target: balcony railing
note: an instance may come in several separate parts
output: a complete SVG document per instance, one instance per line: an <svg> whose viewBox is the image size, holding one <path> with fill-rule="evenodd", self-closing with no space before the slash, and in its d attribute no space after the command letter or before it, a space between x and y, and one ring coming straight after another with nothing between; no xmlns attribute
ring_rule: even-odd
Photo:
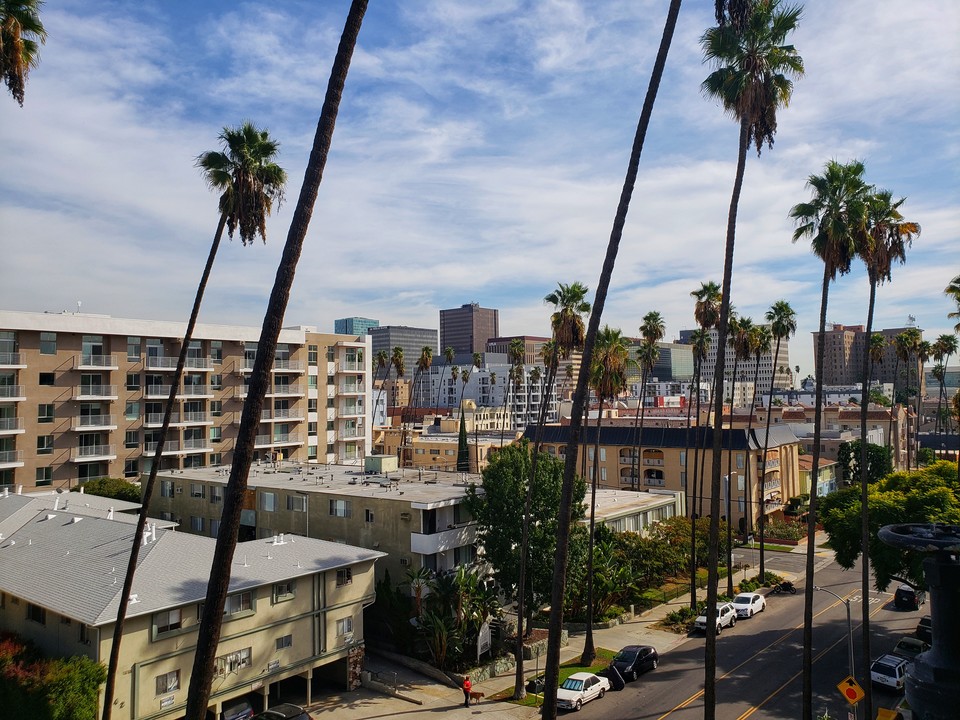
<svg viewBox="0 0 960 720"><path fill-rule="evenodd" d="M266 394L267 397L286 396L303 396L304 393L302 385L285 385L279 384L268 390Z"/></svg>
<svg viewBox="0 0 960 720"><path fill-rule="evenodd" d="M116 428L116 424L112 415L100 414L93 415L77 416L73 418L72 429L76 431L84 431L96 429Z"/></svg>
<svg viewBox="0 0 960 720"><path fill-rule="evenodd" d="M0 385L0 400L25 400L24 386L20 385Z"/></svg>
<svg viewBox="0 0 960 720"><path fill-rule="evenodd" d="M180 452L180 445L178 441L165 441L163 448L163 455ZM155 454L158 443L156 442L148 442L144 444L143 449L144 454L151 456Z"/></svg>
<svg viewBox="0 0 960 720"><path fill-rule="evenodd" d="M212 449L209 439L204 438L198 439L190 439L183 441L183 451L211 451Z"/></svg>
<svg viewBox="0 0 960 720"><path fill-rule="evenodd" d="M336 372L340 373L347 372L353 372L364 371L365 367L362 362L352 361L342 361L336 364Z"/></svg>
<svg viewBox="0 0 960 720"><path fill-rule="evenodd" d="M22 450L9 450L7 451L0 451L0 468L18 467L23 466L22 456Z"/></svg>
<svg viewBox="0 0 960 720"><path fill-rule="evenodd" d="M171 414L170 425L211 424L212 420L206 412L189 412L184 414L174 413ZM148 426L161 426L163 422L164 413L149 413L145 415L144 424Z"/></svg>
<svg viewBox="0 0 960 720"><path fill-rule="evenodd" d="M0 433L18 432L23 430L23 419L19 417L5 417L0 419Z"/></svg>
<svg viewBox="0 0 960 720"><path fill-rule="evenodd" d="M361 383L342 383L339 387L339 392L342 394L361 394L365 392L365 386Z"/></svg>
<svg viewBox="0 0 960 720"><path fill-rule="evenodd" d="M471 545L476 542L476 527L473 523L465 526L457 527L430 534L418 533L411 533L411 552L426 555L430 555L460 547Z"/></svg>
<svg viewBox="0 0 960 720"><path fill-rule="evenodd" d="M111 370L118 369L119 365L114 355L107 355L83 353L75 359L75 369L82 370Z"/></svg>
<svg viewBox="0 0 960 720"><path fill-rule="evenodd" d="M146 369L163 371L166 370L175 370L178 362L178 357L166 357L148 356L146 359ZM213 369L213 363L211 358L207 357L189 357L185 359L184 369L188 370L199 371Z"/></svg>
<svg viewBox="0 0 960 720"><path fill-rule="evenodd" d="M177 395L180 396L190 397L207 396L212 395L212 388L207 385L185 385L178 391Z"/></svg>
<svg viewBox="0 0 960 720"><path fill-rule="evenodd" d="M278 372L290 372L303 373L303 362L288 359L274 359L273 371Z"/></svg>
<svg viewBox="0 0 960 720"><path fill-rule="evenodd" d="M262 448L285 445L300 445L304 443L300 435L296 433L291 433L287 434L283 434L265 435L257 436L255 440L255 448Z"/></svg>
<svg viewBox="0 0 960 720"><path fill-rule="evenodd" d="M11 368L25 368L26 364L22 361L22 357L20 353L0 352L0 367Z"/></svg>
<svg viewBox="0 0 960 720"><path fill-rule="evenodd" d="M107 460L116 458L115 445L92 445L75 448L71 451L71 460L75 462L82 461Z"/></svg>
<svg viewBox="0 0 960 720"><path fill-rule="evenodd" d="M651 486L661 487L665 486L665 479L659 478L644 478L644 484Z"/></svg>
<svg viewBox="0 0 960 720"><path fill-rule="evenodd" d="M655 458L644 458L643 463L644 465L659 466L663 466L664 462L663 459Z"/></svg>
<svg viewBox="0 0 960 720"><path fill-rule="evenodd" d="M350 429L339 432L337 435L337 439L344 440L360 438L365 436L363 431L359 429Z"/></svg>
<svg viewBox="0 0 960 720"><path fill-rule="evenodd" d="M364 415L364 406L359 404L352 405L348 404L340 406L338 414L342 417L359 416Z"/></svg>
<svg viewBox="0 0 960 720"><path fill-rule="evenodd" d="M117 399L117 386L113 385L82 385L74 387L73 399L78 400L97 399L104 400Z"/></svg>
<svg viewBox="0 0 960 720"><path fill-rule="evenodd" d="M261 422L286 421L303 421L305 417L303 410L293 409L280 409L276 410L263 410L261 413Z"/></svg>

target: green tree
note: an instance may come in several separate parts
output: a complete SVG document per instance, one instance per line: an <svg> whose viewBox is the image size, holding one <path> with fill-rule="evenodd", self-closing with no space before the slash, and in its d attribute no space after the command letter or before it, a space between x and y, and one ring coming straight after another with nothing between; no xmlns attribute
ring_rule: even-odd
<svg viewBox="0 0 960 720"><path fill-rule="evenodd" d="M208 281L225 228L230 237L238 234L243 245L252 244L258 235L266 243L265 219L282 200L287 177L285 171L274 162L280 145L271 139L268 132L247 121L236 128L225 127L218 137L223 151L207 151L195 160L209 187L221 193L218 202L220 218L197 290L172 379L147 480L143 487L143 499L119 602L104 694L103 720L109 720L112 711L114 690L125 617L157 475L162 463L163 452L191 341Z"/></svg>
<svg viewBox="0 0 960 720"><path fill-rule="evenodd" d="M862 439L841 443L838 449L838 466L841 472L841 480L849 484L858 483L861 477L860 470L863 460L861 453ZM867 442L867 468L866 477L868 483L874 483L893 472L892 462L889 450L884 446Z"/></svg>
<svg viewBox="0 0 960 720"><path fill-rule="evenodd" d="M887 344L885 336L881 333L875 332L870 335L869 348L871 367L878 365L882 365ZM873 377L871 374L870 382L873 383Z"/></svg>
<svg viewBox="0 0 960 720"><path fill-rule="evenodd" d="M82 486L84 493L104 497L116 499L139 504L141 500L141 491L139 485L120 478L100 478L86 481L83 485L72 488L70 492L79 492Z"/></svg>
<svg viewBox="0 0 960 720"><path fill-rule="evenodd" d="M933 356L940 368L939 374L937 377L939 384L938 402L937 411L937 431L942 433L943 429L940 423L942 403L946 400L945 380L947 367L952 356L958 352L958 341L956 335L952 334L943 334L938 337L933 346Z"/></svg>
<svg viewBox="0 0 960 720"><path fill-rule="evenodd" d="M439 377L436 406L440 406L441 393L446 370L447 367L452 364L455 357L455 351L453 347L448 346L443 350L444 364L439 374Z"/></svg>
<svg viewBox="0 0 960 720"><path fill-rule="evenodd" d="M29 71L39 65L39 45L45 43L47 34L39 15L43 0L0 0L0 75L11 94L22 108L26 82Z"/></svg>
<svg viewBox="0 0 960 720"><path fill-rule="evenodd" d="M701 39L705 61L715 66L715 70L701 83L704 94L719 101L740 124L738 162L728 216L718 330L718 349L724 349L727 339L737 213L743 180L747 152L752 143L759 155L764 144L772 148L777 128L777 110L789 104L793 87L792 79L803 76L803 61L792 45L786 44L787 37L795 30L801 15L800 7L782 6L780 0L761 0L745 15L742 24L719 25L706 31ZM710 625L707 632L704 701L707 720L714 718L716 697L716 629ZM711 516L718 531L721 476L721 433L715 433L713 444L713 462L711 482ZM717 580L715 549L719 543L716 537L710 547L707 613L711 617L716 610ZM723 381L726 355L720 350L717 354L714 376L718 383ZM723 405L722 393L717 393L714 402L715 417L721 417Z"/></svg>
<svg viewBox="0 0 960 720"><path fill-rule="evenodd" d="M570 513L577 459L577 445L583 421L583 413L587 402L588 382L594 347L606 298L636 181L643 146L679 13L681 0L671 0L663 31L637 127L617 209L609 239L584 341L581 366L573 398L571 422L565 457L563 489L558 510L560 516L566 518ZM555 610L550 616L545 673L544 717L550 720L556 718L556 692L559 685L560 663L560 646L564 612ZM567 589L572 530L570 523L564 522L559 524L551 596L552 608L562 608Z"/></svg>
<svg viewBox="0 0 960 720"><path fill-rule="evenodd" d="M376 383L376 374L382 370L384 373L377 396L375 407L378 408L384 391L391 366L388 353L385 349L381 349L376 354L374 358L374 383ZM387 414L385 411L385 419Z"/></svg>
<svg viewBox="0 0 960 720"><path fill-rule="evenodd" d="M227 594L250 467L265 394L270 383L277 344L297 265L313 211L330 146L348 69L368 0L352 0L333 65L304 178L265 315L256 357L235 443L230 475L226 488L211 573L199 625L185 715L191 718L202 718L207 711L218 643L223 621L223 610Z"/></svg>
<svg viewBox="0 0 960 720"><path fill-rule="evenodd" d="M868 187L863 180L864 166L859 160L844 164L831 160L825 166L824 175L811 175L806 182L813 195L811 201L795 205L789 213L798 225L793 235L794 242L804 237L810 237L813 252L823 263L819 329L816 339L816 382L815 413L806 568L807 581L804 599L803 662L803 718L810 718L812 711L812 637L815 534L817 519L817 491L822 423L825 344L824 339L830 282L849 271L856 251L857 238L864 232Z"/></svg>
<svg viewBox="0 0 960 720"><path fill-rule="evenodd" d="M956 275L950 282L944 290L944 294L955 303L957 310L948 313L947 317L958 321L954 327L954 333L960 333L960 275Z"/></svg>
<svg viewBox="0 0 960 720"><path fill-rule="evenodd" d="M458 442L458 450L456 468L458 472L470 472L469 450L466 431L465 414L462 407L461 409L460 416ZM478 456L480 450L477 448Z"/></svg>
<svg viewBox="0 0 960 720"><path fill-rule="evenodd" d="M688 478L692 478L692 482L688 479L690 494L688 505L690 517L695 518L702 515L701 509L703 492L702 481L702 466L699 460L701 449L705 436L701 428L700 415L700 389L703 364L706 358L710 343L709 331L701 327L690 334L694 365L693 382L691 388L691 401L688 405L686 422L685 455L685 471ZM692 393L696 391L696 440L694 444L694 462L692 475L688 469L690 443L689 439L691 422L690 410L693 405ZM691 535L690 542L694 550L690 557L691 609L696 608L696 570L698 559L695 540Z"/></svg>

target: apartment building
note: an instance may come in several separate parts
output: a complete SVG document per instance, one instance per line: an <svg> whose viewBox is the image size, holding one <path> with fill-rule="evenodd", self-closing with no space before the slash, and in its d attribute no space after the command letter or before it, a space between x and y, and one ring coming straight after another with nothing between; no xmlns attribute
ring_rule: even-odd
<svg viewBox="0 0 960 720"><path fill-rule="evenodd" d="M850 385L862 382L864 349L868 339L863 325L845 325L834 323L824 333L824 353L823 382L827 385ZM915 361L911 361L910 374L911 380L907 381L907 369L902 361L898 361L892 341L898 335L908 330L919 330L915 327L899 327L872 330L884 336L885 348L882 360L874 363L871 380L883 383L895 383L898 388L917 384L917 369ZM812 332L813 348L816 353L819 332ZM925 381L921 372L921 394L925 393Z"/></svg>
<svg viewBox="0 0 960 720"><path fill-rule="evenodd" d="M0 486L68 488L101 476L136 478L149 470L156 448L186 323L118 318L103 315L0 311ZM360 462L370 447L369 338L319 333L309 326L281 329L269 390L265 398L254 456L278 455L304 462ZM260 334L257 327L200 324L194 331L161 459L161 469L182 469L230 464Z"/></svg>
<svg viewBox="0 0 960 720"><path fill-rule="evenodd" d="M394 583L402 581L408 569L424 567L440 573L475 560L476 525L462 504L470 483L480 484L479 475L418 469L398 469L396 456L368 456L369 471L344 465L300 466L290 463L253 465L249 478L239 537L243 540L270 538L281 533L298 543L303 536L377 550L387 554L377 564L378 580L388 570ZM184 532L215 536L218 530L228 472L211 468L194 468L160 473L150 508L161 519L179 521Z"/></svg>
<svg viewBox="0 0 960 720"><path fill-rule="evenodd" d="M224 704L241 696L257 695L265 708L271 690L280 680L299 679L308 698L320 682L356 688L364 652L363 608L374 601L374 566L383 553L317 539L270 537L237 544L209 708L218 718ZM109 657L125 565L135 529L130 523L79 512L80 506L72 497L70 509L37 507L35 499L15 494L0 495L0 526L4 527L0 550L0 627L26 637L51 656L84 655L105 664ZM183 716L193 661L201 607L205 597L216 540L152 525L147 529L125 621L113 716L133 720L172 720Z"/></svg>
<svg viewBox="0 0 960 720"><path fill-rule="evenodd" d="M774 388L789 388L792 382L790 370L789 349L789 340L785 337L780 343L779 353L775 359L776 342L772 344L771 348L768 352L761 354L757 384L761 390L769 388L772 380ZM706 357L702 366L702 380L712 381L718 352L718 332L714 327L708 331L710 339ZM754 357L748 362L739 362L737 366L737 376L736 381L753 383L756 365ZM728 389L724 396L729 397L729 384L734 366L735 352L728 342L725 348L725 383ZM691 336L695 330L681 330L680 335L680 343L689 345Z"/></svg>
<svg viewBox="0 0 960 720"><path fill-rule="evenodd" d="M663 489L684 493L693 492L686 485L695 472L694 458L701 458L708 478L711 466L713 428L693 428L688 435L685 428L643 428L642 433L630 427L601 427L599 432L598 487L618 489ZM723 430L721 465L725 476L727 466L732 470L730 493L731 516L736 527L755 525L762 499L768 516L781 516L786 499L800 494L798 462L800 442L787 427L772 427L765 466L763 462L763 428L754 428L749 434L744 430ZM583 429L582 445L578 457L584 477L593 480L597 429L593 424ZM559 457L565 457L569 426L545 426L543 441L544 451ZM710 489L708 481L688 506L687 511L700 515L709 507ZM637 435L641 436L642 457L637 454ZM722 502L726 502L726 489L722 488ZM530 437L534 429L528 428L525 436Z"/></svg>
<svg viewBox="0 0 960 720"><path fill-rule="evenodd" d="M515 340L519 340L523 343L524 353L523 363L528 365L543 364L542 351L543 347L550 339L549 337L522 335L516 336L488 338L484 352L508 355L511 343Z"/></svg>
<svg viewBox="0 0 960 720"><path fill-rule="evenodd" d="M440 310L440 340L441 348L452 347L456 354L470 355L477 352L485 352L488 339L499 337L499 313L498 309L483 308L477 303L467 303L458 308Z"/></svg>

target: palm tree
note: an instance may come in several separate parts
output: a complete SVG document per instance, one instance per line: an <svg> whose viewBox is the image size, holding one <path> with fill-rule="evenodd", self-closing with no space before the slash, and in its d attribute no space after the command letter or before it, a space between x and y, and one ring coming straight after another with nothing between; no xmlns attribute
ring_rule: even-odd
<svg viewBox="0 0 960 720"><path fill-rule="evenodd" d="M644 406L646 383L659 357L659 347L657 343L662 340L665 334L665 323L661 314L655 311L650 311L644 317L639 329L643 341L637 351L637 363L641 370L640 387L637 409L634 420L634 452L631 462L631 485L634 490L638 489L639 485L637 481L637 465L640 465L639 473L642 473L642 442L643 422L645 418L645 410Z"/></svg>
<svg viewBox="0 0 960 720"><path fill-rule="evenodd" d="M376 353L374 360L374 382L376 382L376 375L379 371L384 370L384 377L381 383L380 389L378 393L375 407L379 408L379 403L382 398L390 368L390 358L386 350L382 349Z"/></svg>
<svg viewBox="0 0 960 720"><path fill-rule="evenodd" d="M869 348L871 367L878 364L882 364L886 349L887 343L885 336L881 333L875 332L871 334L869 342ZM873 382L872 373L868 381Z"/></svg>
<svg viewBox="0 0 960 720"><path fill-rule="evenodd" d="M916 406L917 428L915 435L914 452L914 461L915 467L919 467L920 430L922 423L923 375L923 370L924 366L931 356L933 351L932 344L928 341L922 340L916 343L915 348L917 379L917 393Z"/></svg>
<svg viewBox="0 0 960 720"><path fill-rule="evenodd" d="M544 717L550 720L556 718L556 693L559 685L560 663L560 648L563 620L562 608L566 587L572 506L577 457L577 446L588 389L589 368L604 306L636 180L643 146L679 13L681 0L671 0L662 35L639 120L619 201L608 243L588 325L583 344L583 356L573 401L571 421L566 449L563 481L558 511L561 521L558 526L551 600L552 612L550 617L545 672Z"/></svg>
<svg viewBox="0 0 960 720"><path fill-rule="evenodd" d="M960 275L956 275L944 290L944 294L948 296L957 306L957 310L948 313L947 318L959 320L954 327L954 333L960 333Z"/></svg>
<svg viewBox="0 0 960 720"><path fill-rule="evenodd" d="M568 359L573 351L583 348L585 336L585 329L583 319L584 314L590 312L591 304L585 299L589 289L577 280L570 284L558 283L558 288L544 298L545 302L554 305L554 311L551 316L552 338L556 344L561 359Z"/></svg>
<svg viewBox="0 0 960 720"><path fill-rule="evenodd" d="M270 379L278 340L298 261L309 225L330 146L348 69L367 5L367 0L352 0L334 62L302 186L265 316L247 398L245 402L234 450L230 476L225 493L218 536L198 633L185 716L191 718L203 718L207 711L216 655L246 489L246 485L264 398Z"/></svg>
<svg viewBox="0 0 960 720"><path fill-rule="evenodd" d="M443 350L444 364L439 375L437 398L436 406L439 407L441 394L444 382L443 383L445 372L447 367L452 364L455 357L455 351L453 347L448 346Z"/></svg>
<svg viewBox="0 0 960 720"><path fill-rule="evenodd" d="M811 175L806 183L814 195L810 201L794 206L789 213L798 225L793 234L793 242L805 237L811 238L813 252L823 263L819 331L816 344L816 384L814 437L808 521L808 541L804 611L803 650L803 718L812 718L812 635L815 537L817 517L817 498L823 399L824 338L829 286L836 276L848 273L857 248L857 240L865 230L866 207L869 188L863 180L864 166L859 160L844 164L831 160L826 164L823 175Z"/></svg>
<svg viewBox="0 0 960 720"><path fill-rule="evenodd" d="M416 363L416 370L413 381L411 385L411 390L416 390L415 397L412 392L408 404L412 404L413 408L420 407L423 394L422 386L423 382L423 374L428 373L432 365L433 354L433 350L432 346L423 346L419 357Z"/></svg>
<svg viewBox="0 0 960 720"><path fill-rule="evenodd" d="M699 467L699 455L704 436L700 419L700 379L702 371L702 365L706 358L710 343L710 334L706 329L700 328L691 333L690 342L693 350L694 372L694 379L691 393L695 391L697 395L696 406L696 425L697 429L695 441L694 470L692 477L692 483L688 478L688 484L692 487L691 500L688 505L691 519L691 544L690 549L691 567L690 578L691 588L690 597L691 609L695 609L697 604L696 587L698 562L696 552L696 520L701 513L694 510L695 506L694 502L701 503L702 499L702 479ZM687 456L689 453L689 438L690 416L688 405L687 426L688 431L687 446Z"/></svg>
<svg viewBox="0 0 960 720"><path fill-rule="evenodd" d="M893 338L891 342L894 348L895 361L893 375L894 379L893 388L893 399L888 427L887 442L888 448L891 448L894 416L893 409L898 405L897 382L899 375L899 367L901 362L906 366L909 362L912 351L913 339L910 333L906 331L900 333ZM901 459L898 451L893 464L894 470L899 469ZM907 378L907 386L910 378Z"/></svg>
<svg viewBox="0 0 960 720"><path fill-rule="evenodd" d="M697 426L700 427L700 401L699 384L702 378L703 365L702 361L706 356L705 352L709 349L709 329L715 328L719 319L719 310L721 302L720 287L717 283L710 281L702 283L699 289L690 293L695 299L694 317L703 336L700 341L704 344L704 354L697 368L696 378L697 388ZM697 495L698 505L697 513L702 516L703 486L702 470L699 465L700 445L695 447L695 486L699 478L699 491ZM722 354L722 345L717 351ZM695 357L697 351L695 347L694 351Z"/></svg>
<svg viewBox="0 0 960 720"><path fill-rule="evenodd" d="M398 395L400 388L400 381L405 376L406 368L404 357L404 349L400 346L396 346L391 350L390 364L395 370L396 376L394 396L395 400L399 400ZM400 409L400 420L401 434L397 456L402 468L404 465L404 460L403 447L405 443L406 427L404 420L404 415L403 408Z"/></svg>
<svg viewBox="0 0 960 720"><path fill-rule="evenodd" d="M777 361L782 340L787 340L795 334L797 328L796 313L786 300L780 300L775 302L765 314L765 318L770 325L770 331L776 343L773 358L773 363ZM765 502L765 492L763 486L765 479L773 398L774 378L772 374L770 383L763 451L761 465L764 476L757 481L761 483L760 502L761 504L759 522L760 550L759 563L759 573L761 578L765 578L765 561L764 538L766 507Z"/></svg>
<svg viewBox="0 0 960 720"><path fill-rule="evenodd" d="M580 662L584 665L592 664L596 656L592 627L594 619L593 586L593 562L596 494L599 481L600 438L604 401L608 399L612 401L624 392L626 385L626 373L629 354L626 340L620 330L605 326L598 334L591 372L591 387L599 402L591 483L591 497L587 565L587 591L586 634Z"/></svg>
<svg viewBox="0 0 960 720"><path fill-rule="evenodd" d="M956 336L952 334L941 334L934 344L935 356L938 362L942 364L942 371L939 380L940 386L938 398L937 421L939 425L941 416L941 402L946 399L945 382L946 369L949 363L950 357L958 352L958 341ZM949 430L949 423L947 427Z"/></svg>
<svg viewBox="0 0 960 720"><path fill-rule="evenodd" d="M270 138L268 132L246 122L237 128L225 127L218 137L224 152L206 152L196 160L209 186L221 192L218 205L220 217L197 290L192 311L183 338L176 368L173 374L148 478L143 489L143 499L134 535L115 625L105 690L104 720L110 717L126 611L136 570L143 533L169 427L193 334L205 291L225 228L230 237L238 234L243 245L253 242L258 235L266 242L265 218L282 200L287 173L273 161L279 150L279 144Z"/></svg>
<svg viewBox="0 0 960 720"><path fill-rule="evenodd" d="M25 86L29 70L39 65L39 45L45 43L47 34L38 14L43 0L0 0L0 76L19 105L23 107Z"/></svg>
<svg viewBox="0 0 960 720"><path fill-rule="evenodd" d="M423 614L423 591L430 586L433 576L433 571L423 565L415 570L408 569L406 573L408 582L414 594L416 616L419 620Z"/></svg>
<svg viewBox="0 0 960 720"><path fill-rule="evenodd" d="M729 312L730 320L729 342L734 352L734 360L733 371L731 375L730 414L727 455L727 482L726 486L727 504L731 511L730 515L724 513L727 530L726 556L727 576L727 594L732 597L734 593L732 563L733 534L732 506L729 496L732 491L733 474L732 465L734 452L732 447L734 414L737 384L739 375L738 371L740 362L749 360L753 356L752 337L755 327L751 318L747 317L738 318L731 305ZM723 424L721 419L721 434ZM752 408L750 410L752 418Z"/></svg>
<svg viewBox="0 0 960 720"><path fill-rule="evenodd" d="M771 351L773 337L771 330L767 325L754 325L750 332L749 347L754 357L755 363L753 382L753 390L747 429L747 438L752 437L753 423L757 402L760 363L763 356ZM753 495L750 484L751 480L750 475L751 462L746 462L745 467L745 496L747 500L745 507L744 537L753 530L753 519L752 515L753 503Z"/></svg>

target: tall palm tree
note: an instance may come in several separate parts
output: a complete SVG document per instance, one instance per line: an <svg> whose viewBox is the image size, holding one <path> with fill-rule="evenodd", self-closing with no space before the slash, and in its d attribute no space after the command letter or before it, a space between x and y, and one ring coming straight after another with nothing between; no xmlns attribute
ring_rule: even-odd
<svg viewBox="0 0 960 720"><path fill-rule="evenodd" d="M243 245L253 242L258 235L266 242L265 218L272 210L274 203L281 204L287 173L274 162L280 145L270 138L268 132L246 122L237 128L225 127L219 136L223 152L205 152L196 160L208 185L221 193L218 204L220 217L197 290L191 314L183 338L152 460L148 477L143 489L143 497L119 604L105 687L104 720L110 717L125 618L157 474L161 466L162 454L193 334L207 284L225 229L231 238L238 234Z"/></svg>
<svg viewBox="0 0 960 720"><path fill-rule="evenodd" d="M755 325L750 332L749 341L749 347L755 361L753 384L753 390L747 429L747 438L752 437L753 423L757 402L760 364L763 356L771 351L773 337L770 328L765 325ZM745 495L747 499L745 506L744 538L753 530L753 494L751 490L751 462L746 462L745 467Z"/></svg>
<svg viewBox="0 0 960 720"><path fill-rule="evenodd" d="M730 418L727 449L726 500L730 513L724 512L727 532L726 554L727 576L727 594L732 597L734 593L732 565L732 551L733 547L732 536L733 531L731 494L733 487L733 428L736 393L740 362L749 360L752 356L752 336L755 326L749 317L737 317L731 306L729 313L729 343L732 347L734 355L730 399Z"/></svg>
<svg viewBox="0 0 960 720"><path fill-rule="evenodd" d="M604 306L636 180L643 146L679 13L681 0L671 0L663 31L640 116L621 193L607 246L587 329L584 339L582 361L572 405L572 414L567 444L558 516L561 520L558 526L551 600L553 611L550 616L545 671L544 716L548 720L556 718L556 693L559 685L560 663L560 648L563 620L562 607L565 593L572 507L577 458L577 447L588 390L589 368Z"/></svg>
<svg viewBox="0 0 960 720"><path fill-rule="evenodd" d="M593 586L593 564L596 493L598 488L600 471L600 437L603 413L604 401L615 399L624 392L626 385L626 376L629 354L626 338L622 334L620 330L604 326L597 338L591 371L591 387L599 403L597 419L592 473L587 568L587 590L586 633L583 652L581 656L581 665L591 665L596 656L592 627L594 619Z"/></svg>
<svg viewBox="0 0 960 720"><path fill-rule="evenodd" d="M691 609L695 609L697 604L696 588L698 561L696 553L696 519L700 516L700 511L695 509L702 501L703 490L699 459L700 449L705 437L700 419L700 392L702 368L703 364L706 359L710 343L710 334L706 329L700 328L691 333L690 340L693 352L694 372L694 380L691 392L696 392L696 425L694 463L692 482L688 479L692 491L691 500L688 506L691 519L691 538L690 553L691 565L690 580L691 588L690 597ZM689 431L690 421L689 406L688 409L687 427ZM687 442L687 455L689 455L689 442Z"/></svg>
<svg viewBox="0 0 960 720"><path fill-rule="evenodd" d="M882 364L887 345L886 337L881 333L875 332L870 335L869 344L869 348L871 367ZM873 382L872 374L868 381Z"/></svg>
<svg viewBox="0 0 960 720"><path fill-rule="evenodd" d="M942 373L938 379L940 385L938 399L937 422L940 423L941 413L941 402L946 400L945 381L946 369L949 363L950 357L958 352L958 341L956 335L950 334L941 334L934 344L935 357L939 363L942 363Z"/></svg>
<svg viewBox="0 0 960 720"><path fill-rule="evenodd" d="M433 359L433 350L432 346L423 346L419 357L416 363L416 370L412 386L412 388L417 388L415 397L411 398L411 402L415 408L421 406L421 400L423 396L423 377L425 373L429 373Z"/></svg>
<svg viewBox="0 0 960 720"><path fill-rule="evenodd" d="M634 420L634 451L631 462L631 487L636 490L640 487L637 481L637 467L639 463L639 472L642 473L642 436L645 413L644 401L647 381L659 357L659 347L657 343L661 341L665 334L665 323L661 314L655 311L650 311L645 315L639 328L642 340L641 346L637 349L637 363L641 372L637 409Z"/></svg>
<svg viewBox="0 0 960 720"><path fill-rule="evenodd" d="M765 314L765 318L770 325L770 331L775 341L775 348L773 358L773 364L777 362L782 341L787 340L795 334L797 328L796 313L786 300L777 300ZM770 384L761 468L764 476L757 481L761 483L760 500L759 533L760 541L759 571L761 579L765 577L765 562L764 537L766 509L764 488L769 440L774 383L775 378L772 373Z"/></svg>
<svg viewBox="0 0 960 720"><path fill-rule="evenodd" d="M906 367L909 363L912 352L913 339L910 333L905 331L898 334L890 341L894 348L893 395L893 399L888 427L887 442L888 449L892 449L892 434L894 418L894 409L898 405L897 382L899 375L899 369L901 362ZM901 459L898 450L893 465L895 471L901 467Z"/></svg>
<svg viewBox="0 0 960 720"><path fill-rule="evenodd" d="M395 371L396 376L394 398L399 401L398 395L400 388L400 382L406 373L406 366L404 356L404 349L400 346L396 346L391 350L390 365ZM406 427L404 419L404 408L400 409L400 421L401 435L399 444L397 457L401 467L404 467L404 458L403 447L405 443Z"/></svg>
<svg viewBox="0 0 960 720"><path fill-rule="evenodd" d="M949 312L947 318L958 320L954 327L954 333L960 333L960 275L956 275L944 290L944 294L948 296L957 306L956 311Z"/></svg>
<svg viewBox="0 0 960 720"><path fill-rule="evenodd" d="M709 350L709 330L716 327L719 320L719 312L721 301L720 285L712 281L702 283L700 288L690 293L695 300L694 314L695 320L704 337L700 341L705 343L704 349ZM702 468L699 462L700 452L700 444L695 447L694 463L695 467L695 485L699 484L699 490L697 494L698 508L697 513L702 516L703 486ZM701 411L700 402L699 384L702 379L704 354L698 367L697 384L697 426L700 427L700 415ZM717 351L722 354L722 345ZM697 351L695 347L695 364ZM706 436L701 435L701 440Z"/></svg>
<svg viewBox="0 0 960 720"><path fill-rule="evenodd" d="M26 80L30 70L39 64L39 45L45 43L47 34L38 14L43 0L0 0L0 75L11 94L21 107L23 106Z"/></svg>
<svg viewBox="0 0 960 720"><path fill-rule="evenodd" d="M376 374L383 369L384 376L379 389L376 402L375 407L379 408L379 403L382 398L390 368L390 359L386 350L382 349L375 354L373 363L374 369L374 383L376 383Z"/></svg>
<svg viewBox="0 0 960 720"><path fill-rule="evenodd" d="M199 628L185 715L190 718L203 718L207 711L217 649L246 488L263 401L270 379L278 340L297 265L318 192L330 146L348 69L367 5L367 0L352 0L333 65L304 179L266 312L248 394L243 410L222 510L221 522Z"/></svg>
<svg viewBox="0 0 960 720"><path fill-rule="evenodd" d="M844 164L831 160L826 164L823 175L811 175L806 183L812 192L811 200L794 206L788 214L798 224L793 234L793 242L805 237L810 237L813 252L823 263L819 331L816 342L816 384L814 437L808 521L808 541L804 611L803 648L803 685L802 718L812 719L812 635L815 537L818 505L817 490L819 468L823 399L823 374L825 350L824 334L830 282L849 271L857 246L857 240L864 231L869 188L863 180L864 166L859 160Z"/></svg>
<svg viewBox="0 0 960 720"><path fill-rule="evenodd" d="M700 85L704 94L719 101L740 125L738 162L728 216L718 332L718 351L714 376L722 381L725 365L725 353L733 264L737 213L748 149L752 143L760 155L764 143L772 147L777 128L777 110L788 105L793 87L792 79L803 75L803 61L792 45L786 44L786 40L798 24L801 12L800 7L782 7L780 0L761 0L745 11L740 24L721 24L706 31L701 39L705 60L716 68ZM719 527L719 494L721 478L721 433L715 430L713 441L713 462L711 482L711 526L709 546L707 612L709 618L715 613L717 572L716 561ZM715 713L716 628L708 624L706 648L704 700L707 720L712 720ZM713 400L717 417L722 414L722 393Z"/></svg>
<svg viewBox="0 0 960 720"><path fill-rule="evenodd" d="M452 364L455 357L455 351L453 347L448 346L443 350L444 364L439 375L439 377L436 406L439 408L442 389L444 384L444 379L446 368Z"/></svg>
<svg viewBox="0 0 960 720"><path fill-rule="evenodd" d="M920 430L922 423L922 411L923 387L924 383L923 374L923 370L924 366L931 356L933 351L932 345L929 341L921 340L915 344L915 350L917 381L916 385L917 389L916 409L917 425L913 447L914 451L914 466L919 468Z"/></svg>

